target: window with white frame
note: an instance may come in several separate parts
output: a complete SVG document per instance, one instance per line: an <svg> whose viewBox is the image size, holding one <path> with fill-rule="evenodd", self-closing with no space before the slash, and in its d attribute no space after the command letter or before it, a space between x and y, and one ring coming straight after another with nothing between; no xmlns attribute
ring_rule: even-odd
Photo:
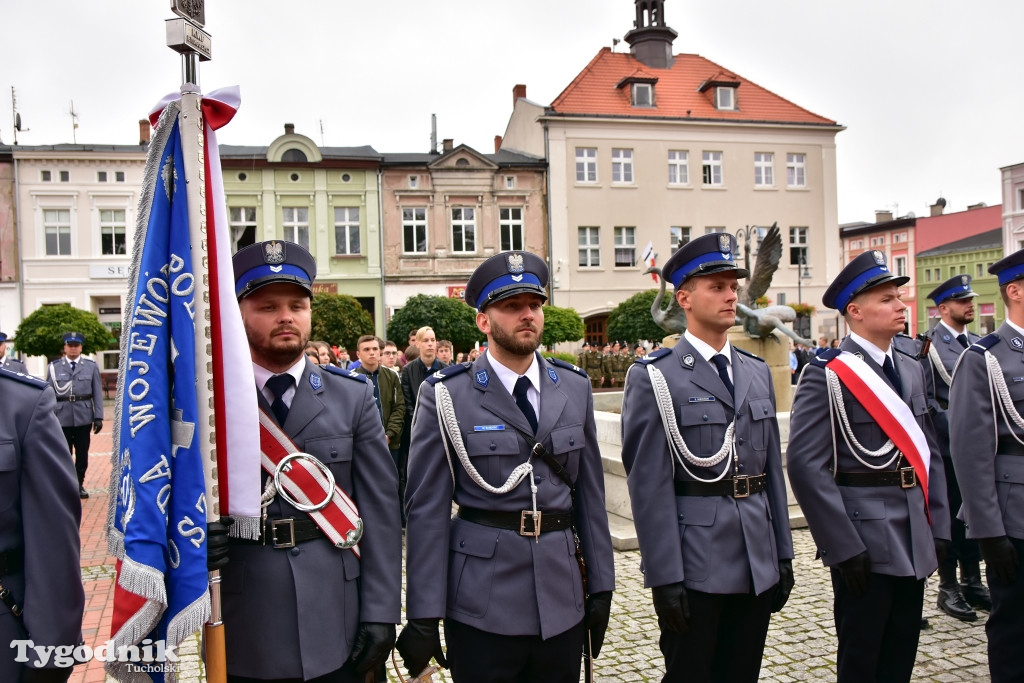
<svg viewBox="0 0 1024 683"><path fill-rule="evenodd" d="M598 179L597 172L597 148L592 148L576 147L576 183L597 183Z"/></svg>
<svg viewBox="0 0 1024 683"><path fill-rule="evenodd" d="M942 278L941 272L941 268L935 268L934 271L934 275L935 281L940 281Z"/></svg>
<svg viewBox="0 0 1024 683"><path fill-rule="evenodd" d="M451 211L452 253L472 253L476 251L475 240L475 208L469 207L453 207Z"/></svg>
<svg viewBox="0 0 1024 683"><path fill-rule="evenodd" d="M690 241L691 228L687 226L672 226L670 229L670 251L673 254L681 247Z"/></svg>
<svg viewBox="0 0 1024 683"><path fill-rule="evenodd" d="M516 187L516 176L511 175L509 176L505 176L504 180L505 182L505 190L514 190Z"/></svg>
<svg viewBox="0 0 1024 683"><path fill-rule="evenodd" d="M525 249L523 217L523 209L519 207L500 207L499 214L500 251L518 250L520 251Z"/></svg>
<svg viewBox="0 0 1024 683"><path fill-rule="evenodd" d="M976 272L975 277L976 279L984 277L984 267L982 263L978 263L976 266Z"/></svg>
<svg viewBox="0 0 1024 683"><path fill-rule="evenodd" d="M930 268L926 268L928 269L924 269L925 281L927 282L931 282L932 280L932 272ZM979 263L979 267L980 269L980 265Z"/></svg>
<svg viewBox="0 0 1024 683"><path fill-rule="evenodd" d="M255 206L229 207L229 226L232 243L232 251L236 252L243 247L254 244L256 240L257 227Z"/></svg>
<svg viewBox="0 0 1024 683"><path fill-rule="evenodd" d="M706 226L704 235L711 234L715 234L725 232L725 226Z"/></svg>
<svg viewBox="0 0 1024 683"><path fill-rule="evenodd" d="M579 267L597 267L601 266L600 255L599 227L593 227L578 227L578 235Z"/></svg>
<svg viewBox="0 0 1024 683"><path fill-rule="evenodd" d="M633 150L629 149L612 149L612 182L616 184L633 184Z"/></svg>
<svg viewBox="0 0 1024 683"><path fill-rule="evenodd" d="M65 170L59 172L59 178L62 183L70 182L70 172Z"/></svg>
<svg viewBox="0 0 1024 683"><path fill-rule="evenodd" d="M43 222L45 241L46 256L69 256L71 252L71 222L69 209L44 209L43 214Z"/></svg>
<svg viewBox="0 0 1024 683"><path fill-rule="evenodd" d="M100 220L101 254L106 255L126 255L126 213L124 209L101 209L99 213Z"/></svg>
<svg viewBox="0 0 1024 683"><path fill-rule="evenodd" d="M908 232L901 232L899 233L894 233L892 236L892 241L895 245L895 243L904 243L908 241Z"/></svg>
<svg viewBox="0 0 1024 683"><path fill-rule="evenodd" d="M361 254L360 233L360 211L358 207L334 207L335 255L357 255Z"/></svg>
<svg viewBox="0 0 1024 683"><path fill-rule="evenodd" d="M427 230L426 211L425 207L402 208L403 220L403 252L407 254L427 254Z"/></svg>
<svg viewBox="0 0 1024 683"><path fill-rule="evenodd" d="M723 164L722 160L723 156L722 152L716 151L704 151L702 154L702 161L703 183L706 186L719 186L723 185Z"/></svg>
<svg viewBox="0 0 1024 683"><path fill-rule="evenodd" d="M49 170L40 170L40 178L41 182L52 182L52 172Z"/></svg>
<svg viewBox="0 0 1024 683"><path fill-rule="evenodd" d="M308 207L283 207L282 212L282 223L284 240L294 242L309 250L309 211Z"/></svg>
<svg viewBox="0 0 1024 683"><path fill-rule="evenodd" d="M790 265L797 266L807 264L808 227L790 227L789 231L790 239Z"/></svg>
<svg viewBox="0 0 1024 683"><path fill-rule="evenodd" d="M653 100L653 86L649 83L634 83L631 88L632 92L632 106L637 107L651 107L654 105Z"/></svg>
<svg viewBox="0 0 1024 683"><path fill-rule="evenodd" d="M634 266L636 262L635 233L635 227L614 227L614 234L615 256L615 267L630 267Z"/></svg>
<svg viewBox="0 0 1024 683"><path fill-rule="evenodd" d="M893 258L893 272L899 277L907 276L907 256L897 256Z"/></svg>
<svg viewBox="0 0 1024 683"><path fill-rule="evenodd" d="M108 175L106 171L97 171L97 182L104 183L108 182Z"/></svg>
<svg viewBox="0 0 1024 683"><path fill-rule="evenodd" d="M668 150L668 181L670 185L689 185L688 160L688 151L682 150Z"/></svg>
<svg viewBox="0 0 1024 683"><path fill-rule="evenodd" d="M123 171L116 171L115 174L115 182L119 182L120 183L125 182L125 172Z"/></svg>
<svg viewBox="0 0 1024 683"><path fill-rule="evenodd" d="M959 268L959 274L966 274L967 272L967 266L965 265L960 265Z"/></svg>
<svg viewBox="0 0 1024 683"><path fill-rule="evenodd" d="M731 86L716 86L715 91L716 108L719 110L736 110L735 88Z"/></svg>
<svg viewBox="0 0 1024 683"><path fill-rule="evenodd" d="M774 157L773 153L765 153L755 153L754 158L755 186L760 187L770 187L774 185L774 173L773 171Z"/></svg>
<svg viewBox="0 0 1024 683"><path fill-rule="evenodd" d="M417 189L419 186L419 175L411 175L408 177L409 183L409 189Z"/></svg>
<svg viewBox="0 0 1024 683"><path fill-rule="evenodd" d="M801 153L791 153L787 155L787 187L806 187L806 155Z"/></svg>
<svg viewBox="0 0 1024 683"><path fill-rule="evenodd" d="M852 240L849 247L851 250L858 249L862 249L864 244L863 239L856 240Z"/></svg>
<svg viewBox="0 0 1024 683"><path fill-rule="evenodd" d="M879 236L874 236L870 238L870 245L873 247L880 247L885 245L885 238L884 234Z"/></svg>

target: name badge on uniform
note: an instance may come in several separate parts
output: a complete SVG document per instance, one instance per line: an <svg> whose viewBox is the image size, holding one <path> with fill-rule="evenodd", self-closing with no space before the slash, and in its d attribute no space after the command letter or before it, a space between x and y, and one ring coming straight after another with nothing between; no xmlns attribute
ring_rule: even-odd
<svg viewBox="0 0 1024 683"><path fill-rule="evenodd" d="M505 425L478 425L473 428L475 432L500 431L505 430Z"/></svg>
<svg viewBox="0 0 1024 683"><path fill-rule="evenodd" d="M1012 379L1013 383L1017 383L1024 382L1024 377L1013 377Z"/></svg>
<svg viewBox="0 0 1024 683"><path fill-rule="evenodd" d="M691 403L708 402L713 402L716 400L714 396L708 396L704 397L689 397L688 401Z"/></svg>

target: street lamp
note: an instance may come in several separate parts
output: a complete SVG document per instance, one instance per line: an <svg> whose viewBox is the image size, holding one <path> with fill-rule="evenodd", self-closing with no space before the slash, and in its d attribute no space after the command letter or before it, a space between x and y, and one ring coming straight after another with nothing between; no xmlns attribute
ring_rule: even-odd
<svg viewBox="0 0 1024 683"><path fill-rule="evenodd" d="M798 304L802 305L802 281L805 279L810 279L811 275L806 264L806 255L805 251L801 250L800 257L800 261L798 271ZM802 328L799 333L806 337L809 330L806 333Z"/></svg>
<svg viewBox="0 0 1024 683"><path fill-rule="evenodd" d="M744 228L739 228L735 234L737 240L743 242L744 258L745 261L744 266L749 273L750 270L750 243L753 235L757 235L759 243L761 238L760 227L748 225Z"/></svg>

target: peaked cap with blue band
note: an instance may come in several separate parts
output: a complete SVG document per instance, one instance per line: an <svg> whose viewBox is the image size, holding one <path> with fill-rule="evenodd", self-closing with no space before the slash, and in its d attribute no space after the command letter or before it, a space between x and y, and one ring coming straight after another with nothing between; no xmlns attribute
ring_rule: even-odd
<svg viewBox="0 0 1024 683"><path fill-rule="evenodd" d="M68 343L77 344L83 344L85 338L83 334L79 332L68 332L63 335L63 341L66 345Z"/></svg>
<svg viewBox="0 0 1024 683"><path fill-rule="evenodd" d="M998 285L1002 286L1019 279L1024 278L1024 248L1007 256L988 267L988 273L998 276Z"/></svg>
<svg viewBox="0 0 1024 683"><path fill-rule="evenodd" d="M737 249L736 240L733 234L722 232L707 234L690 241L677 250L668 260L662 269L662 277L677 288L690 277L708 275L732 270L738 279L749 277L749 270L738 267L734 260Z"/></svg>
<svg viewBox="0 0 1024 683"><path fill-rule="evenodd" d="M909 282L910 277L894 275L887 267L885 256L881 251L869 250L859 255L846 265L825 292L822 301L825 306L845 314L846 308L855 296L867 290L880 285L890 283L900 286Z"/></svg>
<svg viewBox="0 0 1024 683"><path fill-rule="evenodd" d="M299 244L277 240L254 243L240 250L233 256L236 296L239 300L261 287L272 283L283 282L295 284L301 287L312 297L313 293L312 284L316 276L316 266L315 261L309 252Z"/></svg>
<svg viewBox="0 0 1024 683"><path fill-rule="evenodd" d="M473 272L466 286L465 302L481 312L489 304L523 293L535 294L546 300L549 270L544 260L532 253L520 251L506 251L489 257Z"/></svg>
<svg viewBox="0 0 1024 683"><path fill-rule="evenodd" d="M979 295L971 289L971 276L963 274L952 277L935 288L927 297L933 301L936 306L948 300L959 300L972 298Z"/></svg>

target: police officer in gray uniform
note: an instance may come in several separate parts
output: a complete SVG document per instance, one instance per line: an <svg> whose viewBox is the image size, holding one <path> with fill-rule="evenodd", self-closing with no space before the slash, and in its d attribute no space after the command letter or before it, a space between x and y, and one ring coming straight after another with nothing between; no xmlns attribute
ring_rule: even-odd
<svg viewBox="0 0 1024 683"><path fill-rule="evenodd" d="M925 579L934 571L951 535L944 472L927 404L922 366L895 346L892 339L904 328L906 308L897 289L909 279L891 274L881 252L872 250L855 257L824 292L823 304L843 314L851 331L838 350L832 348L815 357L802 371L793 403L786 467L790 482L818 548L818 556L831 571L838 647L838 682L858 683L869 681L909 681L912 675L921 623ZM884 430L878 418L888 416Z"/></svg>
<svg viewBox="0 0 1024 683"><path fill-rule="evenodd" d="M19 372L24 374L28 374L26 367L23 362L15 358L11 357L7 350L6 345L8 337L5 333L0 332L0 368L14 372Z"/></svg>
<svg viewBox="0 0 1024 683"><path fill-rule="evenodd" d="M0 652L0 681L15 683L56 683L68 680L72 668L56 668L52 654L45 668L36 668L40 662L33 650L27 648L28 661L18 662L19 653L12 641L30 639L38 646L77 646L80 642L85 597L80 573L79 530L81 504L75 497L75 476L54 410L54 393L46 382L0 369L0 390L5 406L0 415Z"/></svg>
<svg viewBox="0 0 1024 683"><path fill-rule="evenodd" d="M622 411L622 454L643 563L645 586L651 588L661 631L660 646L667 665L663 681L714 681L724 683L757 681L771 613L782 609L793 586L793 548L782 467L774 388L768 366L759 358L729 344L727 333L735 320L738 278L749 274L734 263L735 239L725 233L702 236L682 247L664 264L663 277L675 286L675 298L687 314L688 328L673 348L656 351L634 363L626 378Z"/></svg>
<svg viewBox="0 0 1024 683"><path fill-rule="evenodd" d="M279 492L265 509L264 538L259 542L234 541L222 575L228 680L314 680L325 683L364 683L370 673L381 683L385 661L392 648L401 607L401 536L397 476L370 386L359 373L315 365L302 354L311 332L310 301L317 266L308 251L294 243L275 241L255 244L237 251L233 259L237 294L251 351L260 408L275 419L298 450L322 462L356 505L365 530L359 545L361 556L333 545L308 515L285 501ZM251 464L258 467L258 453Z"/></svg>
<svg viewBox="0 0 1024 683"><path fill-rule="evenodd" d="M488 338L488 350L472 363L452 365L430 376L421 386L412 429L407 486L407 623L396 644L411 675L419 675L433 657L445 666L439 635L439 620L443 618L452 677L458 683L509 682L560 683L579 682L581 654L588 640L594 656L599 655L609 617L614 570L591 390L587 376L577 366L536 354L542 334L548 270L543 260L530 253L513 251L493 255L478 267L467 284L466 301L477 309L476 325ZM586 568L587 592L575 553L577 536ZM452 500L460 506L454 518L451 514Z"/></svg>
<svg viewBox="0 0 1024 683"><path fill-rule="evenodd" d="M49 363L48 378L55 391L57 400L56 414L65 436L69 451L74 452L80 499L88 498L89 494L83 486L88 464L91 435L100 433L104 419L102 385L99 369L95 362L81 356L85 336L78 332L69 332L63 335L65 355Z"/></svg>
<svg viewBox="0 0 1024 683"><path fill-rule="evenodd" d="M988 662L993 683L1024 681L1024 661L1019 650L1024 639L1024 576L1018 563L1024 548L1024 426L1024 318L1024 249L1008 256L989 267L988 272L997 276L1006 310L1006 321L995 331L970 346L961 356L949 389L950 449L963 501L962 516L967 526L967 537L978 541L985 566L993 606L985 627L988 638Z"/></svg>
<svg viewBox="0 0 1024 683"><path fill-rule="evenodd" d="M949 398L949 386L954 369L963 351L981 337L966 328L975 318L973 298L978 294L971 289L971 276L963 274L953 277L936 287L928 296L938 308L940 320L929 333L930 343L927 356L921 360L925 368L927 393L945 472L950 513L952 538L946 557L939 567L940 582L937 603L940 609L955 618L968 622L977 620L975 609L990 610L992 605L989 590L982 581L980 567L980 552L976 541L967 538L964 522L957 518L962 500L949 449L949 417L947 413ZM960 568L960 580L956 579L958 563Z"/></svg>

